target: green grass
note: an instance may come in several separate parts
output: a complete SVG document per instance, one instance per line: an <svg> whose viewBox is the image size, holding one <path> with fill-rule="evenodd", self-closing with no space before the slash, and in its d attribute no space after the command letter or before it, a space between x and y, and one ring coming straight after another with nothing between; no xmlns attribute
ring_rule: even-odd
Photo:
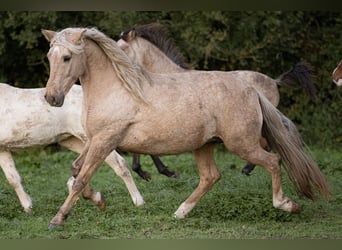
<svg viewBox="0 0 342 250"><path fill-rule="evenodd" d="M329 239L342 238L342 155L339 149L322 149L314 148L312 153L326 176L332 191L332 196L329 202L322 200L314 202L298 197L284 173L283 186L286 195L292 198L300 204L302 209L302 214L290 214L273 208L271 194L271 178L262 168L258 168L248 177L240 174L244 163L234 156L222 150L217 150L216 159L223 178L201 200L185 220L174 219L172 215L182 201L186 199L198 184L198 174L192 155L166 156L161 158L170 169L178 171L179 179L168 178L157 173L150 158L146 156L142 156L142 166L152 174L152 180L148 183L133 173L134 179L146 202L143 207L135 207L123 183L107 165L102 166L92 179L91 186L105 195L108 208L102 213L93 204L81 198L74 207L63 228L52 231L48 230L48 224L66 198L67 193L66 182L70 174L71 163L78 155L65 151L52 154L39 149L17 152L15 160L26 191L31 195L33 202L33 213L27 214L23 211L14 191L1 172L0 193L0 239L7 239L130 239L296 239L300 238ZM130 166L131 157L125 156Z"/></svg>

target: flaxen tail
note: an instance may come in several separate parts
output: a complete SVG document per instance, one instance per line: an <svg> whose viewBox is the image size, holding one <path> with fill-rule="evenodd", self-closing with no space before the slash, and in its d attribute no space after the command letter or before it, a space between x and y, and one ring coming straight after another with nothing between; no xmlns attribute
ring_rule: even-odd
<svg viewBox="0 0 342 250"><path fill-rule="evenodd" d="M292 121L290 120L274 107L264 96L259 94L259 100L263 115L263 135L273 150L281 156L282 162L287 172L290 179L294 185L296 191L301 194L314 201L317 197L317 193L322 194L327 200L330 195L329 189L324 176L315 162L305 151L305 145L300 135Z"/></svg>
<svg viewBox="0 0 342 250"><path fill-rule="evenodd" d="M301 87L305 89L307 93L311 96L312 99L316 100L317 98L317 91L315 86L313 82L314 77L314 73L313 68L310 64L306 63L298 63L292 68L288 71L282 74L277 80L277 84L280 85L285 85L295 87Z"/></svg>

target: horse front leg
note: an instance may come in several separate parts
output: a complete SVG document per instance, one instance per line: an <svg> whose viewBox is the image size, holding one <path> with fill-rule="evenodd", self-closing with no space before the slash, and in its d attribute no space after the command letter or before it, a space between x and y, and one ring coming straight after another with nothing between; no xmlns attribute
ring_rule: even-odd
<svg viewBox="0 0 342 250"><path fill-rule="evenodd" d="M199 183L197 187L194 191L180 206L174 214L175 218L184 218L195 206L199 202L200 198L204 196L220 178L220 174L216 166L214 158L214 150L215 144L208 144L193 152L197 163L197 166L199 171L200 179Z"/></svg>
<svg viewBox="0 0 342 250"><path fill-rule="evenodd" d="M134 205L139 206L144 204L145 203L142 196L137 188L130 171L129 170L126 162L124 158L122 157L114 150L107 157L105 161L115 172L123 181L125 184L131 196Z"/></svg>
<svg viewBox="0 0 342 250"><path fill-rule="evenodd" d="M21 178L15 166L15 162L14 161L11 153L7 151L1 151L0 154L0 164L3 171L9 183L14 189L16 193L25 212L31 212L32 208L32 201L29 195L25 192L23 187L21 183Z"/></svg>
<svg viewBox="0 0 342 250"><path fill-rule="evenodd" d="M62 146L68 148L68 149L80 154L78 158L73 162L72 167L72 177L70 177L67 183L67 185L69 192L70 193L74 184L76 176L77 176L84 162L86 153L89 149L89 145L88 144L84 144L81 140L75 137L72 137L58 143ZM82 195L84 199L92 201L95 205L99 207L100 210L105 210L106 205L104 196L99 192L93 190L88 183L82 192Z"/></svg>
<svg viewBox="0 0 342 250"><path fill-rule="evenodd" d="M81 154L77 160L84 158L84 162L80 169L80 171L75 180L70 191L68 196L65 201L51 221L49 227L50 230L57 226L63 226L67 217L70 212L72 208L76 203L79 197L79 194L87 188L88 183L95 172L101 165L111 151L107 143L105 143L103 137L99 136L96 138L92 138L87 144L89 145L86 151Z"/></svg>

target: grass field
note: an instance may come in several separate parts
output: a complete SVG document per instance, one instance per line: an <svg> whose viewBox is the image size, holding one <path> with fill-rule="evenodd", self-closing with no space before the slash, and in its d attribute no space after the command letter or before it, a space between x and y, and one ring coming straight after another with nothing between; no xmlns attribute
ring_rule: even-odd
<svg viewBox="0 0 342 250"><path fill-rule="evenodd" d="M302 214L289 214L272 208L271 189L271 178L262 168L258 168L248 177L241 174L244 162L221 149L216 151L216 159L222 175L221 179L184 220L175 220L172 215L182 201L186 199L198 184L198 173L191 153L177 156L165 156L161 158L170 169L178 171L178 179L168 178L158 174L148 156L142 157L142 166L152 174L152 180L148 183L133 173L134 179L146 202L145 206L137 207L133 206L131 199L123 183L107 165L102 166L94 176L91 182L92 187L105 195L107 202L107 210L101 213L93 204L81 198L73 209L64 227L53 231L48 230L49 223L67 196L66 182L70 174L71 163L78 155L64 150L54 153L39 149L17 152L15 160L25 188L33 199L33 213L27 214L23 211L15 193L1 171L0 178L0 239L7 239L203 239L333 239L342 239L342 155L340 149L323 149L313 148L312 153L319 164L328 181L332 194L329 202L322 200L315 202L298 197L295 193L285 174L283 181L284 193L299 203L302 209ZM128 154L126 158L131 165L131 158Z"/></svg>

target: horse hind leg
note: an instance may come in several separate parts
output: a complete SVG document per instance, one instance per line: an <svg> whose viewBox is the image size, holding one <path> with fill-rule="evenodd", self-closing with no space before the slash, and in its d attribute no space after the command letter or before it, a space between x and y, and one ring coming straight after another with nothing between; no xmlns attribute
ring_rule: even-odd
<svg viewBox="0 0 342 250"><path fill-rule="evenodd" d="M149 172L143 170L140 163L140 154L133 154L133 160L132 167L133 171L134 171L143 179L147 181L149 181L151 180L151 176Z"/></svg>
<svg viewBox="0 0 342 250"><path fill-rule="evenodd" d="M21 178L15 166L15 164L11 153L7 151L1 151L0 154L0 164L5 175L8 181L15 191L25 212L29 212L28 213L32 211L32 201L29 195L25 192L23 187L21 183Z"/></svg>
<svg viewBox="0 0 342 250"><path fill-rule="evenodd" d="M246 175L249 176L251 175L249 174L253 171L256 166L256 165L250 162L247 162L247 163L244 167L241 172ZM263 137L260 141L261 144L264 149L269 152L271 151L271 149L267 144L267 142Z"/></svg>
<svg viewBox="0 0 342 250"><path fill-rule="evenodd" d="M197 187L189 197L182 203L174 214L174 218L184 218L195 206L199 201L212 187L220 178L220 174L216 166L214 159L214 150L215 144L208 144L194 151L194 154L197 165L199 171L200 179L199 183Z"/></svg>
<svg viewBox="0 0 342 250"><path fill-rule="evenodd" d="M177 173L173 172L168 170L168 167L164 165L160 158L158 156L150 155L159 173L164 175L168 177L178 178L176 177L178 177Z"/></svg>
<svg viewBox="0 0 342 250"><path fill-rule="evenodd" d="M258 143L254 148L249 148L249 150L243 149L245 150L238 150L234 152L240 157L255 164L263 167L270 173L272 180L272 187L273 205L274 207L288 212L295 213L301 212L300 211L299 205L290 199L284 196L282 188L281 173L280 158L278 154L268 152L262 148ZM242 147L239 148L242 149Z"/></svg>
<svg viewBox="0 0 342 250"><path fill-rule="evenodd" d="M132 169L142 178L147 181L149 181L151 180L151 176L149 172L143 170L140 163L140 154L133 154L133 160ZM164 175L168 177L172 177L177 178L177 174L174 172L168 170L167 166L165 166L158 156L150 155L159 173Z"/></svg>

